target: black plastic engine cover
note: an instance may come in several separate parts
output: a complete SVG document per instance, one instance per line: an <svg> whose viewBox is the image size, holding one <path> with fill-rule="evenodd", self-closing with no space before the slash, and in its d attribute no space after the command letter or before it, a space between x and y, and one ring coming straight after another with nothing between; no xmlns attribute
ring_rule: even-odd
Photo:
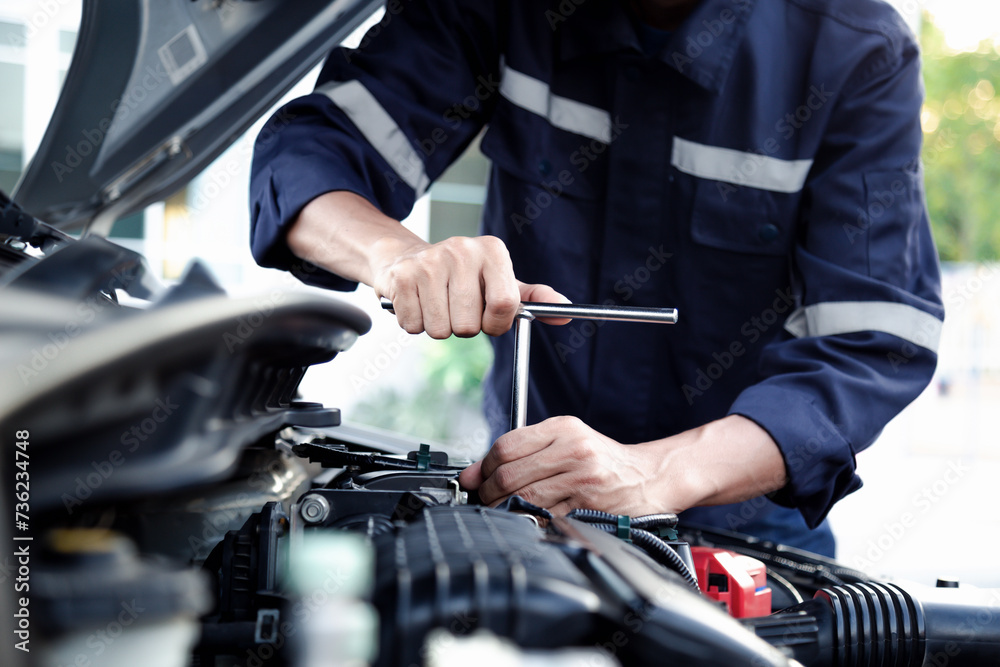
<svg viewBox="0 0 1000 667"><path fill-rule="evenodd" d="M542 541L542 532L524 516L478 507L464 506L428 508L420 518L393 533L376 537L376 583L373 599L382 620L378 665L422 664L420 652L428 631L439 626L461 636L481 627L513 640L524 648L546 648L575 645L593 645L599 633L597 612L602 602L589 581L557 544Z"/></svg>

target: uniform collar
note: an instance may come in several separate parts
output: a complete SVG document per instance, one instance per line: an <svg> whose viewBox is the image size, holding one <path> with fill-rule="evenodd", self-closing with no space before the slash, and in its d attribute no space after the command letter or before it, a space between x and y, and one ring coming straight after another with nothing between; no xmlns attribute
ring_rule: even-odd
<svg viewBox="0 0 1000 667"><path fill-rule="evenodd" d="M559 8L566 6L573 9L572 13L551 9L546 15L559 36L559 54L561 60L569 60L589 55L597 55L631 50L641 53L639 41L630 19L622 4L623 0L586 0L577 6L571 1L560 3Z"/></svg>
<svg viewBox="0 0 1000 667"><path fill-rule="evenodd" d="M704 0L674 33L659 57L663 62L706 90L719 93L731 67L737 49L745 34L747 21L757 0ZM564 61L584 56L627 51L642 53L638 37L621 0L588 0L576 6L574 13L549 18L556 26L559 37L559 58Z"/></svg>

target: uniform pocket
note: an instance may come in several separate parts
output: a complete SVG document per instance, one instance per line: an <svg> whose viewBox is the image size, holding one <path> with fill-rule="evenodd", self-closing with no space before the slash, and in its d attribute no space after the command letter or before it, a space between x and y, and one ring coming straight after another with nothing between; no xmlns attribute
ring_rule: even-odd
<svg viewBox="0 0 1000 667"><path fill-rule="evenodd" d="M514 178L534 185L541 190L578 199L592 200L603 198L606 176L606 157L608 144L554 127L544 118L501 100L498 105L482 143L482 150L493 162L495 166Z"/></svg>
<svg viewBox="0 0 1000 667"><path fill-rule="evenodd" d="M898 286L906 286L913 271L913 260L920 257L920 253L913 250L919 242L919 228L924 220L921 180L921 171L894 170L868 173L864 176L866 199L865 223L867 227L862 230L868 238L868 255L869 275L874 278Z"/></svg>
<svg viewBox="0 0 1000 667"><path fill-rule="evenodd" d="M792 249L795 239L795 223L799 194L773 192L745 186L741 187L720 181L697 179L691 219L691 233L694 241L702 245L735 252L776 256L787 255Z"/></svg>

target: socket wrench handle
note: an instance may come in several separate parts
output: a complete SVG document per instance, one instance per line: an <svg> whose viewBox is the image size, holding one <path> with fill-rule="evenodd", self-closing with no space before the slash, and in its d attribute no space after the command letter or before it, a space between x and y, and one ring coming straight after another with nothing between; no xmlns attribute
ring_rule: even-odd
<svg viewBox="0 0 1000 667"><path fill-rule="evenodd" d="M514 350L512 400L510 430L526 425L526 414L528 383L528 370L530 355L530 333L531 321L537 318L558 318L675 324L678 320L678 311L674 308L631 307L627 306L524 302L519 306L514 322L515 341ZM392 301L382 296L381 303L383 309L393 313Z"/></svg>
<svg viewBox="0 0 1000 667"><path fill-rule="evenodd" d="M625 321L632 322L676 323L678 319L678 311L674 308L631 307L612 305L600 305L524 302L518 308L517 317L525 317L527 312L533 318L560 318ZM383 296L380 300L382 309L394 312L392 302Z"/></svg>

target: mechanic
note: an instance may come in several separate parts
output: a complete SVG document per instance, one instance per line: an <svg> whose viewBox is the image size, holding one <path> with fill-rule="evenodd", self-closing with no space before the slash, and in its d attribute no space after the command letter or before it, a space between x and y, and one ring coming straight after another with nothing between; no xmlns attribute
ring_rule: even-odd
<svg viewBox="0 0 1000 667"><path fill-rule="evenodd" d="M931 380L942 319L938 263L922 196L919 113L922 101L917 45L895 10L876 0L393 0L357 50L337 49L327 58L314 93L289 103L270 120L256 143L251 186L253 253L261 265L286 269L313 285L350 290L360 281L391 300L404 330L438 337L494 335L495 365L487 382L486 408L497 439L486 456L461 474L460 481L491 504L515 493L559 513L583 506L629 515L684 510L682 521L733 529L833 556L834 540L825 518L835 501L861 487L854 458ZM397 222L485 126L482 151L493 160L481 236L426 243ZM677 326L581 322L533 328L528 414L536 423L503 435L511 396L512 322L519 301L565 301L679 308Z"/></svg>

